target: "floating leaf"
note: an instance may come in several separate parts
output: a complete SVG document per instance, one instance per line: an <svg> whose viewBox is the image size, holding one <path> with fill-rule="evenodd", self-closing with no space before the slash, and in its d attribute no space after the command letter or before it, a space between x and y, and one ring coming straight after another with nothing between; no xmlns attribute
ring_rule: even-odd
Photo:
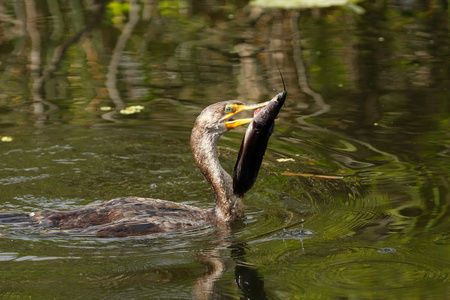
<svg viewBox="0 0 450 300"><path fill-rule="evenodd" d="M99 108L101 112L102 111L111 111L112 109L112 107L108 106L103 106Z"/></svg>
<svg viewBox="0 0 450 300"><path fill-rule="evenodd" d="M9 136L4 136L0 138L1 142L12 142L13 140L13 138Z"/></svg>
<svg viewBox="0 0 450 300"><path fill-rule="evenodd" d="M145 106L137 105L135 106L131 106L127 107L124 109L120 110L120 113L126 115L128 115L138 113L145 108L143 107Z"/></svg>
<svg viewBox="0 0 450 300"><path fill-rule="evenodd" d="M285 162L296 161L294 159L290 158L279 158L278 160L277 158L277 162Z"/></svg>

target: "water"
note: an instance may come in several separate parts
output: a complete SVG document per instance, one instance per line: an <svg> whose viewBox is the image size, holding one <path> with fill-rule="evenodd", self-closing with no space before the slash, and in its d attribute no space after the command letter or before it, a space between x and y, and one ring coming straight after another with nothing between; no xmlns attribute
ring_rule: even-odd
<svg viewBox="0 0 450 300"><path fill-rule="evenodd" d="M122 196L137 196L167 199L207 208L213 207L212 191L196 168L189 149L189 132L198 113L209 104L231 98L253 103L268 100L282 88L277 68L283 72L288 92L286 106L282 109L256 184L245 198L247 219L228 230L206 227L167 235L111 239L33 231L27 228L0 228L0 296L7 298L59 298L240 299L333 299L337 298L376 299L449 299L449 155L449 69L448 8L446 2L392 1L358 4L365 12L352 6L295 10L263 9L240 3L217 7L187 2L161 1L156 5L110 3L105 10L85 4L38 0L0 4L0 138L0 207L2 211L68 210ZM225 134L220 143L221 164L231 173L245 128ZM121 110L133 106L145 107L137 113L122 115ZM304 174L333 176L325 179Z"/></svg>

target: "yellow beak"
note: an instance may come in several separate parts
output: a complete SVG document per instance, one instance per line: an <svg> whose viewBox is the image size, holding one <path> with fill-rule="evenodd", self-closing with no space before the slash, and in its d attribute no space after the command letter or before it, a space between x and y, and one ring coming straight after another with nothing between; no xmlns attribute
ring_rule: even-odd
<svg viewBox="0 0 450 300"><path fill-rule="evenodd" d="M267 102L256 104L243 105L237 104L230 105L229 107L231 107L231 112L226 115L223 121L228 131L236 127L238 127L247 124L251 122L253 118L247 118L234 120L230 120L233 116L240 112L248 110L255 110L259 108L264 107L270 102L268 100Z"/></svg>

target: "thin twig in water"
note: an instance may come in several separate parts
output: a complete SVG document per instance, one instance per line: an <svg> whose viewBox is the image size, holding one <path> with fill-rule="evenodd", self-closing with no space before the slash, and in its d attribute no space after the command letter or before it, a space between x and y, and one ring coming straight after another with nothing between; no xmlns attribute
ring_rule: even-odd
<svg viewBox="0 0 450 300"><path fill-rule="evenodd" d="M285 172L280 174L283 176L292 176L309 177L319 178L328 179L341 179L345 178L343 176L325 175L308 174L302 173L295 173Z"/></svg>

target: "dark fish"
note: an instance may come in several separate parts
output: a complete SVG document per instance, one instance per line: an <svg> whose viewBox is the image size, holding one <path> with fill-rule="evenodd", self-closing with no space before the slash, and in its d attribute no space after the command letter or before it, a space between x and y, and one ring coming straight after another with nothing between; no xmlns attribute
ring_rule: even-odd
<svg viewBox="0 0 450 300"><path fill-rule="evenodd" d="M234 168L233 177L233 190L235 195L242 196L251 188L256 180L269 139L274 129L274 121L285 101L287 94L285 87L284 80L280 72L281 77L283 84L283 91L279 93L273 98L269 102L266 106L259 111L255 112L256 115L250 123L244 135L238 157Z"/></svg>

